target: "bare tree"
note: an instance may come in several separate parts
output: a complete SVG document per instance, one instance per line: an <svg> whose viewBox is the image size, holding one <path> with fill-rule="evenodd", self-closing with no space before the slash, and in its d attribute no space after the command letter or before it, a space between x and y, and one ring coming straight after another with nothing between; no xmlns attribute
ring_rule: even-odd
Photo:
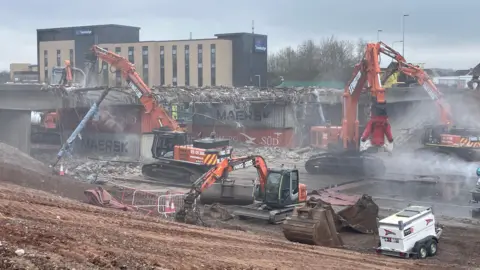
<svg viewBox="0 0 480 270"><path fill-rule="evenodd" d="M307 40L300 44L296 50L290 47L281 50L277 53L269 56L268 70L271 76L281 76L286 80L313 81L311 80L321 81L341 81L346 82L350 78L353 66L361 60L366 44L363 40L359 40L356 44L349 41L338 40L333 36L316 43L312 40Z"/></svg>

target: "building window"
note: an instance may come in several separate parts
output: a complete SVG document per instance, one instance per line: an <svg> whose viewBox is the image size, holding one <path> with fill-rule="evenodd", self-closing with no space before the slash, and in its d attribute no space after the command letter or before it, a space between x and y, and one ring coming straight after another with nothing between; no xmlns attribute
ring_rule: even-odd
<svg viewBox="0 0 480 270"><path fill-rule="evenodd" d="M128 47L128 61L133 64L134 64L134 47Z"/></svg>
<svg viewBox="0 0 480 270"><path fill-rule="evenodd" d="M189 50L189 45L185 45L184 49L185 51L185 85L188 86L190 85L190 70L189 66L190 62L189 59L190 55Z"/></svg>
<svg viewBox="0 0 480 270"><path fill-rule="evenodd" d="M108 63L104 61L102 63L102 69L103 81L103 85L105 86L109 86L109 74ZM106 50L108 50L108 48L103 48Z"/></svg>
<svg viewBox="0 0 480 270"><path fill-rule="evenodd" d="M173 86L177 86L177 47L178 46L174 45L172 47L172 71L173 77L172 82L173 80Z"/></svg>
<svg viewBox="0 0 480 270"><path fill-rule="evenodd" d="M164 46L160 46L160 85L165 85L165 59L164 55L165 53Z"/></svg>
<svg viewBox="0 0 480 270"><path fill-rule="evenodd" d="M46 50L44 50L44 66L45 70L48 70L48 51Z"/></svg>
<svg viewBox="0 0 480 270"><path fill-rule="evenodd" d="M214 86L216 85L216 46L215 44L211 44L210 46L211 58L211 85Z"/></svg>
<svg viewBox="0 0 480 270"><path fill-rule="evenodd" d="M117 69L115 72L115 85L118 87L120 87L122 84L121 71ZM121 47L115 47L115 53L118 55L122 54L121 53Z"/></svg>
<svg viewBox="0 0 480 270"><path fill-rule="evenodd" d="M56 53L56 60L57 62L56 64L59 68L61 65L61 50L57 50Z"/></svg>
<svg viewBox="0 0 480 270"><path fill-rule="evenodd" d="M203 49L202 44L198 44L197 48L198 52L198 64L197 68L198 72L198 85L199 87L203 86Z"/></svg>
<svg viewBox="0 0 480 270"><path fill-rule="evenodd" d="M72 49L69 50L69 55L70 65L73 66L74 66L74 50Z"/></svg>
<svg viewBox="0 0 480 270"><path fill-rule="evenodd" d="M148 46L142 46L142 59L143 67L142 72L143 76L143 80L145 84L149 85L149 79L148 75L149 71L148 66L149 62L148 61Z"/></svg>

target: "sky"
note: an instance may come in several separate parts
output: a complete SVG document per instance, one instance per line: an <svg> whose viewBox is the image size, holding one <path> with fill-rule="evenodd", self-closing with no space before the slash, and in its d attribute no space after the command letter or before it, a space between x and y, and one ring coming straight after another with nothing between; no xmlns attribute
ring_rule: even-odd
<svg viewBox="0 0 480 270"><path fill-rule="evenodd" d="M101 24L121 24L141 27L140 40L161 40L188 39L191 31L194 38L209 38L218 33L239 32L251 32L252 19L255 21L255 33L268 35L268 53L273 53L287 46L295 47L303 41L309 39L320 41L333 35L339 39L356 41L361 38L376 43L378 30L381 28L380 39L402 53L402 24L403 14L409 14L405 19L405 58L411 63L425 63L425 67L464 69L472 68L480 62L480 36L477 32L479 0L436 1L432 0L406 0L400 1L382 0L329 0L244 0L240 1L224 0L136 0L96 1L92 0L72 1L64 5L31 0L10 1L0 9L0 35L2 39L0 46L0 70L9 70L9 63L36 63L36 29Z"/></svg>

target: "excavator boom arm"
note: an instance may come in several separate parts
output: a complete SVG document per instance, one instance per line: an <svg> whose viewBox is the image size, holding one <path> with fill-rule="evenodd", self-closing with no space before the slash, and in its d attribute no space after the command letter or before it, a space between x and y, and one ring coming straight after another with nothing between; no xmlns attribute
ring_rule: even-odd
<svg viewBox="0 0 480 270"><path fill-rule="evenodd" d="M452 124L452 119L451 110L449 104L443 99L443 95L438 89L426 72L422 69L414 65L408 63L402 55L384 43L379 42L380 46L380 52L394 59L398 63L397 67L397 71L401 72L408 76L414 77L417 81L424 89L430 97L436 103L438 108L439 108L441 120L443 124L448 125Z"/></svg>
<svg viewBox="0 0 480 270"><path fill-rule="evenodd" d="M189 204L193 203L198 196L200 196L203 191L211 186L216 182L224 179L228 177L228 173L232 171L247 168L253 166L257 169L258 177L259 175L260 188L262 192L264 192L267 179L268 172L268 168L266 163L262 156L248 156L246 157L241 157L237 158L225 159L212 168L193 183L191 190L187 194L186 198L185 207L191 207Z"/></svg>
<svg viewBox="0 0 480 270"><path fill-rule="evenodd" d="M162 106L158 106L158 103L150 88L144 82L136 71L135 66L125 58L119 55L102 48L94 44L92 51L96 58L98 58L106 62L121 72L122 76L126 81L128 85L140 100L145 109L146 113L152 113L154 110L158 115L159 123L161 127L170 127L173 131L181 130L179 125L168 113Z"/></svg>

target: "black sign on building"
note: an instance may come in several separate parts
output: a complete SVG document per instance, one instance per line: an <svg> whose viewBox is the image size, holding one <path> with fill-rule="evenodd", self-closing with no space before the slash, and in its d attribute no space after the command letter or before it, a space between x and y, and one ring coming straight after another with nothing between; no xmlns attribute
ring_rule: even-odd
<svg viewBox="0 0 480 270"><path fill-rule="evenodd" d="M268 40L266 35L247 33L229 33L225 34L216 34L215 36L220 39L227 39L232 41L232 65L233 63L232 72L232 80L234 86L258 86L265 87L267 84L267 72Z"/></svg>

